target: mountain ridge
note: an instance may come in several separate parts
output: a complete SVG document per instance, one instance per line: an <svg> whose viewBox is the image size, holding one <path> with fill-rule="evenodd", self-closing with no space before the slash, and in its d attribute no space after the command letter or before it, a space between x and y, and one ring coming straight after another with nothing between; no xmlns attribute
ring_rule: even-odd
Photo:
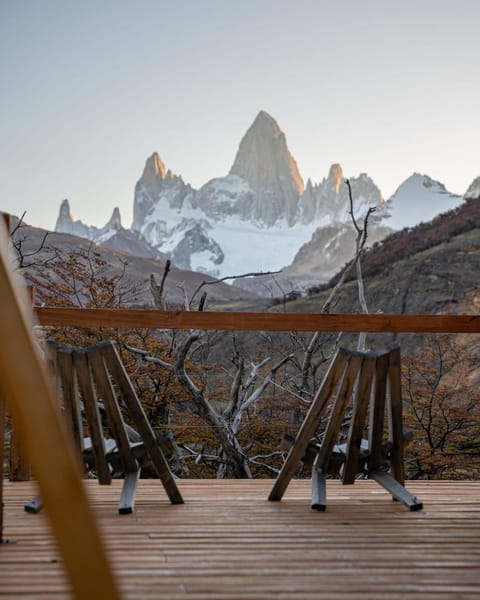
<svg viewBox="0 0 480 600"><path fill-rule="evenodd" d="M245 273L285 270L296 287L304 289L314 283L311 276L318 277L318 282L326 281L339 266L340 257L353 251L353 237L345 234L347 246L327 257L317 242L322 239L330 248L347 225L351 225L349 196L342 168L338 163L332 164L326 178L316 184L310 179L304 184L296 163L288 148L286 137L273 117L261 110L242 139L228 175L212 179L196 190L168 168L156 152L147 159L143 172L135 187L133 224L130 229L120 229L120 214L116 214L117 231L130 232L161 256L170 258L178 267L210 274L217 278ZM369 218L370 240L377 241L391 230L403 227L407 215L409 227L419 220L419 193L423 194L424 211L429 220L444 209L460 204L462 197L448 193L444 186L425 175L414 174L399 186L394 195L385 201L379 189L368 175L364 173L349 179L353 193L353 212L360 223L369 207L376 207L376 213ZM118 237L112 227L99 229L89 227L77 221L61 206L55 231L64 231L99 240ZM301 257L316 255L322 268L299 264ZM326 232L331 231L331 239L326 239ZM406 185L411 179L417 186ZM403 211L398 208L398 203L404 204ZM248 280L244 280L241 285L249 286ZM310 245L308 252L303 248Z"/></svg>

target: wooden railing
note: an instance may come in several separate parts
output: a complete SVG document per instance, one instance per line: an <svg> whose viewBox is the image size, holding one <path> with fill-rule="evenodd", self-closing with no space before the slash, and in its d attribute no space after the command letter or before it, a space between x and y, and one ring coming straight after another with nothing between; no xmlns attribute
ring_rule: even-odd
<svg viewBox="0 0 480 600"><path fill-rule="evenodd" d="M34 312L39 325L89 327L184 329L224 330L294 331L357 332L398 333L406 332L419 333L480 333L480 315L438 315L358 314L285 313L221 312L167 311L134 309L97 309L37 307Z"/></svg>

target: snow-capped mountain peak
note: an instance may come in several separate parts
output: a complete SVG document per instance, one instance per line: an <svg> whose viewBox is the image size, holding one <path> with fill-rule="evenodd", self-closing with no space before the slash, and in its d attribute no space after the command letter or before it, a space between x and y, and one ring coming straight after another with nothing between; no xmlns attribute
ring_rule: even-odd
<svg viewBox="0 0 480 600"><path fill-rule="evenodd" d="M132 248L148 243L152 251L170 258L175 265L184 269L200 271L218 277L226 277L251 272L275 271L291 265L288 277L294 277L296 284L305 279L305 268L300 265L308 255L309 284L315 276L320 281L355 251L347 231L352 229L351 210L359 224L371 206L377 209L370 219L370 240L379 239L393 229L399 229L432 219L437 214L460 204L462 198L448 192L442 184L425 175L414 174L401 184L393 196L386 203L379 189L366 173L349 178L352 194L352 207L342 167L339 163L332 164L327 175L317 184L309 178L305 186L295 161L288 148L286 137L273 117L261 110L242 138L231 168L227 175L212 179L197 190L168 168L156 152L147 158L142 174L135 187L133 224L131 230L122 228L117 208L105 228L90 227L72 218L68 201L62 203L56 229L103 242L123 244L126 239ZM480 177L466 193L479 194ZM318 254L320 270L314 265Z"/></svg>
<svg viewBox="0 0 480 600"><path fill-rule="evenodd" d="M458 206L463 200L461 196L448 192L444 185L426 175L414 173L403 182L387 202L387 210L391 214L385 224L395 229L401 229L405 227L412 227L423 221L428 222L438 214Z"/></svg>

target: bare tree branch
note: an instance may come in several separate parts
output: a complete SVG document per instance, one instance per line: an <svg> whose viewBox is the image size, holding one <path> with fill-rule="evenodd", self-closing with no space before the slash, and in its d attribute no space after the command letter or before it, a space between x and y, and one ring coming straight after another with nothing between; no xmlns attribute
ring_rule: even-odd
<svg viewBox="0 0 480 600"><path fill-rule="evenodd" d="M155 307L160 310L164 310L165 306L164 291L165 283L171 267L171 261L167 260L164 268L160 284L157 284L154 274L150 274L150 288L154 302Z"/></svg>
<svg viewBox="0 0 480 600"><path fill-rule="evenodd" d="M241 275L226 276L222 278L209 281L204 281L199 285L190 298L191 303L195 297L204 286L211 285L215 285L221 282L234 279L239 279L249 277L254 277L277 274L281 272L281 270L277 271L255 272L246 273Z"/></svg>

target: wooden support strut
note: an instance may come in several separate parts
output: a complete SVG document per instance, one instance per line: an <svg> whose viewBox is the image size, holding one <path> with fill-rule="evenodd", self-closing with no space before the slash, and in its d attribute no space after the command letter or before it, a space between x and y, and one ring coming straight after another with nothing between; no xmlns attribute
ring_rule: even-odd
<svg viewBox="0 0 480 600"><path fill-rule="evenodd" d="M122 464L121 468L124 474L124 481L119 503L119 514L128 514L133 512L135 499L137 482L140 476L140 466L133 453L130 442L128 438L124 421L118 404L115 399L115 394L110 380L107 373L105 364L102 356L101 349L88 353L88 360L97 388L98 393L103 399L113 434L118 450L119 459Z"/></svg>
<svg viewBox="0 0 480 600"><path fill-rule="evenodd" d="M340 349L336 354L332 361L322 384L317 392L308 412L302 424L285 462L275 482L268 499L271 501L280 501L282 498L293 476L304 456L311 437L313 436L318 426L319 420L331 397L332 392L336 387L341 376L349 360L348 353Z"/></svg>
<svg viewBox="0 0 480 600"><path fill-rule="evenodd" d="M363 360L358 382L355 392L351 428L350 426L345 462L342 474L342 481L344 485L353 484L358 473L359 467L364 426L370 398L375 367L375 358L366 356Z"/></svg>
<svg viewBox="0 0 480 600"><path fill-rule="evenodd" d="M14 418L10 416L10 445L9 468L9 479L12 481L28 481L31 476L31 466L27 458ZM34 290L33 286L24 286L29 298L29 309L33 311L34 297Z"/></svg>
<svg viewBox="0 0 480 600"><path fill-rule="evenodd" d="M3 482L4 476L5 450L5 439L6 417L6 399L1 389L0 390L0 543L3 543Z"/></svg>
<svg viewBox="0 0 480 600"><path fill-rule="evenodd" d="M102 353L105 363L118 385L127 409L132 418L134 424L144 443L146 450L172 504L183 504L183 499L174 479L164 455L157 443L152 429L147 419L144 411L138 399L114 345L112 343L103 345Z"/></svg>
<svg viewBox="0 0 480 600"><path fill-rule="evenodd" d="M6 398L0 386L0 543L3 543L3 518L4 514L3 491L4 468L5 460L5 440L6 418ZM10 232L10 217L8 214L2 213L1 218L3 222L3 227L8 236ZM2 233L0 229L0 234Z"/></svg>
<svg viewBox="0 0 480 600"><path fill-rule="evenodd" d="M31 311L28 298L17 282L11 267L11 257L9 251L9 234L4 222L0 218L0 303L3 313L0 322L0 393L7 398L9 410L14 418L23 443L47 506L47 511L72 588L75 598L80 599L102 598L106 600L117 600L120 596L93 514L90 509L80 476L73 446L60 417L53 388L47 375L32 334Z"/></svg>

